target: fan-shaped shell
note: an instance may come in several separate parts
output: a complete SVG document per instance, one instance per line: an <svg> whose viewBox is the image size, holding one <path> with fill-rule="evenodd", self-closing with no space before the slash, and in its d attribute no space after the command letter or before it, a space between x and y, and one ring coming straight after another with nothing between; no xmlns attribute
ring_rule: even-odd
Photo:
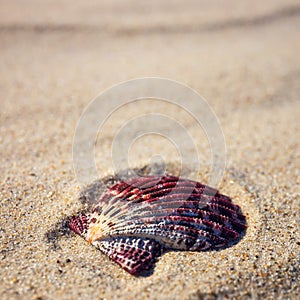
<svg viewBox="0 0 300 300"><path fill-rule="evenodd" d="M172 249L198 251L223 247L237 240L246 228L246 220L239 207L232 203L231 199L212 188L197 182L172 176L148 176L135 178L124 182L120 182L110 188L100 197L99 202L90 214L73 217L69 224L71 229L82 236L87 240L105 253L130 273L134 274L153 264L154 258L160 254L163 249Z"/></svg>

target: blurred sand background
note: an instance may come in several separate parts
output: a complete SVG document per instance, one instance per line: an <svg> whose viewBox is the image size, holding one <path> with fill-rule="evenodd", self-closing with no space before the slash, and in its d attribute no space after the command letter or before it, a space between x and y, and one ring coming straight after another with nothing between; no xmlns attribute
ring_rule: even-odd
<svg viewBox="0 0 300 300"><path fill-rule="evenodd" d="M12 1L0 1L0 143L1 153L0 198L1 202L0 235L0 299L200 299L233 298L298 299L300 291L299 257L300 253L299 220L300 60L300 1L294 1L148 1ZM198 253L170 252L159 258L152 276L137 278L129 275L97 250L62 227L66 218L83 207L79 199L80 191L73 168L72 155L72 143L77 122L87 104L103 90L121 81L143 76L157 76L170 78L188 85L200 93L216 113L225 136L227 148L227 167L219 189L240 205L247 216L249 228L244 238L234 246L223 250ZM126 108L118 115L112 116L102 135L104 142L96 147L96 159L101 177L113 174L110 158L110 144L119 125L142 112L163 111L175 116L194 137L204 161L209 159L208 145L197 125L176 107L165 108L157 105L138 104ZM154 138L150 141L141 141L132 149L131 160L135 166L144 166L151 153L164 153L172 163L179 158L169 144ZM197 174L186 175L205 182L208 173L203 169Z"/></svg>

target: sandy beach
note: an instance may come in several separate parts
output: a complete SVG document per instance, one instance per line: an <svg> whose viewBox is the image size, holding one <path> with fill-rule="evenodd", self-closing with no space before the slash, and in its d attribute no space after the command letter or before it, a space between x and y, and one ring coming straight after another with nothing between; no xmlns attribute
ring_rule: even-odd
<svg viewBox="0 0 300 300"><path fill-rule="evenodd" d="M125 1L92 1L86 4L81 1L13 1L0 1L0 143L1 153L0 198L1 202L0 217L0 299L254 299L298 299L300 294L300 237L299 233L300 197L300 148L300 66L299 53L300 1L185 1L155 2ZM88 104L103 91L120 82L147 76L168 78L189 86L201 95L215 114L226 141L226 168L217 188L239 205L247 218L248 228L243 238L233 246L219 251L193 252L171 251L161 256L149 276L135 277L127 273L99 251L68 230L66 223L68 218L85 207L80 195L88 189L79 182L73 167L73 140L78 122ZM112 182L116 172L123 168L112 161L112 143L116 134L130 119L151 113L162 113L178 121L192 137L203 163L196 173L183 168L184 176L205 183L209 183L210 144L198 123L180 107L153 100L149 102L131 103L110 115L102 129L95 147L95 160L100 182ZM159 136L144 136L131 147L129 155L130 166L145 171L153 154L161 154L166 160L167 172L177 175L181 175L180 156L172 144ZM201 115L201 109L196 110L192 114ZM195 155L194 149L190 149L189 156Z"/></svg>

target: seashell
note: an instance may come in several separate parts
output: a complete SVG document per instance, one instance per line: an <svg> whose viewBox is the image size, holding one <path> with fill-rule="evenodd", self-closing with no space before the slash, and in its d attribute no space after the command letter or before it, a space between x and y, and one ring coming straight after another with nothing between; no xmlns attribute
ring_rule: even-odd
<svg viewBox="0 0 300 300"><path fill-rule="evenodd" d="M246 219L238 205L233 204L230 198L221 194L215 189L194 181L167 175L162 177L156 176L139 177L117 183L110 188L100 197L99 202L91 213L83 214L72 217L69 222L70 228L104 253L129 273L135 275L152 266L157 258L166 250L178 250L199 251L229 246L238 240L246 229Z"/></svg>

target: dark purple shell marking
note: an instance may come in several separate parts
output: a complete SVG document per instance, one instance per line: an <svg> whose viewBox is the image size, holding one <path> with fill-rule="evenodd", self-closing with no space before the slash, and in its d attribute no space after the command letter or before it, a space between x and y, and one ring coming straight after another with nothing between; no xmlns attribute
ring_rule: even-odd
<svg viewBox="0 0 300 300"><path fill-rule="evenodd" d="M91 213L72 217L69 223L70 228L75 232L83 237L103 252L110 258L131 274L137 274L142 270L150 268L161 253L166 249L198 251L225 247L238 240L246 229L246 220L239 207L232 203L231 199L212 188L194 181L167 175L162 177L157 176L137 177L124 182L120 182L111 187L100 197L99 202Z"/></svg>

